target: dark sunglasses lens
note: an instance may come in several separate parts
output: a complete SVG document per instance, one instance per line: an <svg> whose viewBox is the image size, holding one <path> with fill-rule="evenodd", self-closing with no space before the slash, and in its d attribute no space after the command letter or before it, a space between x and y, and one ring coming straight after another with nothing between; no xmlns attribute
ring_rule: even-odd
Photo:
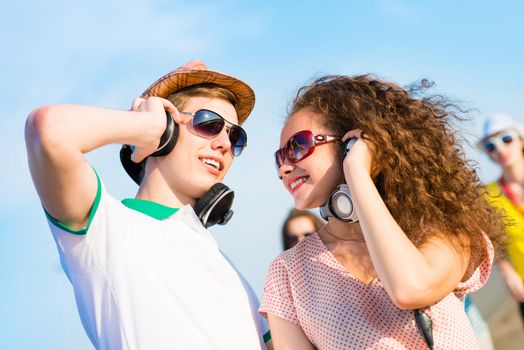
<svg viewBox="0 0 524 350"><path fill-rule="evenodd" d="M496 145L492 142L486 142L484 145L484 149L488 152L492 152L496 149Z"/></svg>
<svg viewBox="0 0 524 350"><path fill-rule="evenodd" d="M288 249L293 248L298 242L298 238L295 236L287 235L286 238L286 244L288 246L284 248Z"/></svg>
<svg viewBox="0 0 524 350"><path fill-rule="evenodd" d="M229 133L229 137L231 144L233 156L239 156L242 152L246 145L247 141L247 135L244 130L240 127L236 126L233 126L230 131Z"/></svg>
<svg viewBox="0 0 524 350"><path fill-rule="evenodd" d="M280 168L283 164L285 160L283 151L280 149L276 151L274 155L275 159L275 163L277 171L278 173L280 169Z"/></svg>
<svg viewBox="0 0 524 350"><path fill-rule="evenodd" d="M288 146L288 154L290 161L295 162L295 163L300 161L306 157L311 153L311 147L314 147L314 143L312 140L312 135L310 131L301 131L293 136L289 141Z"/></svg>
<svg viewBox="0 0 524 350"><path fill-rule="evenodd" d="M216 136L221 132L223 128L225 123L223 119L217 114L213 112L205 110L200 110L195 113L193 120L193 127L196 132L200 135L207 138Z"/></svg>
<svg viewBox="0 0 524 350"><path fill-rule="evenodd" d="M507 144L511 143L513 141L513 137L511 135L507 134L505 136L504 134L501 138L504 143Z"/></svg>

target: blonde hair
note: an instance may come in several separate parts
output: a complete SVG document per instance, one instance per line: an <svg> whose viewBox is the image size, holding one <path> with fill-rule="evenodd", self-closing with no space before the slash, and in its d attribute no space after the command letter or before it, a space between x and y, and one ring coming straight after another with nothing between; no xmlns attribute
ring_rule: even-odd
<svg viewBox="0 0 524 350"><path fill-rule="evenodd" d="M189 98L194 97L202 97L219 98L225 100L229 102L234 106L236 106L238 100L235 94L229 90L222 87L218 85L206 83L207 84L199 84L186 87L173 93L166 98L174 104L177 109L182 110Z"/></svg>

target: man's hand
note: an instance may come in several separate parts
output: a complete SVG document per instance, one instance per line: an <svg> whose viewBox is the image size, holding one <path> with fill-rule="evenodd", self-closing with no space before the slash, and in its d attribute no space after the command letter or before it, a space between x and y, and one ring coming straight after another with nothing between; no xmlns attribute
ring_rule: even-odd
<svg viewBox="0 0 524 350"><path fill-rule="evenodd" d="M196 70L207 70L207 66L203 61L199 60L194 60L187 62L185 65L178 68L175 71Z"/></svg>
<svg viewBox="0 0 524 350"><path fill-rule="evenodd" d="M156 151L160 145L159 144L160 139L164 132L166 127L166 111L170 113L175 123L180 123L180 116L175 106L169 101L165 99L157 97L150 97L146 99L140 98L135 98L132 104L131 111L143 112L144 113L149 113L156 126L157 125L155 134L150 138L149 142L138 145L134 145L135 147L131 157L133 162L138 163L145 159L148 156Z"/></svg>

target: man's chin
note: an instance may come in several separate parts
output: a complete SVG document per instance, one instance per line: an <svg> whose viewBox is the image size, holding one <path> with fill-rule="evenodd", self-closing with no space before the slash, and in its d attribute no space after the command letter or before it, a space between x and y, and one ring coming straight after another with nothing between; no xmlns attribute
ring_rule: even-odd
<svg viewBox="0 0 524 350"><path fill-rule="evenodd" d="M199 187L198 191L195 193L196 197L196 199L203 197L210 189L211 187L221 181L211 181L205 183L200 186Z"/></svg>

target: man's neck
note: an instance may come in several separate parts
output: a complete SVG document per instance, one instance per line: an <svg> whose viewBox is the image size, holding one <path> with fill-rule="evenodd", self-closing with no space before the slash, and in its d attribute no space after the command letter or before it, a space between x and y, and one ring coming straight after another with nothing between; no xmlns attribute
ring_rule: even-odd
<svg viewBox="0 0 524 350"><path fill-rule="evenodd" d="M165 181L155 181L152 179L145 177L144 178L137 193L135 198L155 202L169 207L180 208L187 204L194 205L196 199L185 197L179 193L175 193L168 185Z"/></svg>

